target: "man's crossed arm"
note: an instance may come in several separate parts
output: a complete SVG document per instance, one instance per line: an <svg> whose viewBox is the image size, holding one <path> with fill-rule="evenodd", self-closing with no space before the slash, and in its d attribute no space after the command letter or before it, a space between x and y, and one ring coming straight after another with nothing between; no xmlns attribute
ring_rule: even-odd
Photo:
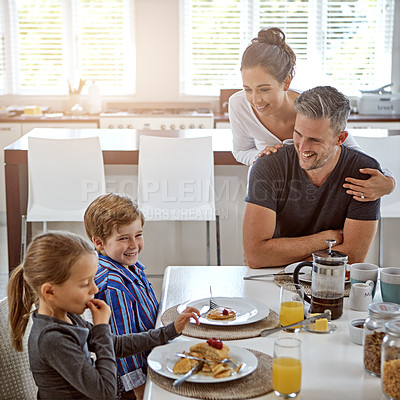
<svg viewBox="0 0 400 400"><path fill-rule="evenodd" d="M363 221L346 218L343 230L325 230L309 236L281 238L272 238L276 224L276 214L273 210L247 202L243 223L243 240L246 263L251 268L270 267L284 265L310 258L314 251L329 248L325 240L330 239L336 240L335 250L340 251L348 255L349 263L360 262L364 261L375 234L378 221Z"/></svg>

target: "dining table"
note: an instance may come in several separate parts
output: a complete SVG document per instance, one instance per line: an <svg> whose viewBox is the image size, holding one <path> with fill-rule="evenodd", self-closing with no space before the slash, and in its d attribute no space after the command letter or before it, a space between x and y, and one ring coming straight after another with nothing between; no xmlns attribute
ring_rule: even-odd
<svg viewBox="0 0 400 400"><path fill-rule="evenodd" d="M349 298L345 297L342 317L332 321L337 329L331 333L312 333L303 329L295 333L280 331L265 337L259 336L224 341L228 346L232 345L273 356L274 342L281 337L294 337L301 340L302 381L298 399L308 400L351 399L375 400L386 399L382 392L380 378L372 376L363 369L363 347L352 342L349 335L349 321L358 318L366 318L368 313L349 309ZM282 272L284 268L252 269L245 266L168 266L165 270L156 326L163 326L162 317L179 305L210 297L210 285L213 298L219 297L240 298L264 304L272 312L279 314L280 286L273 277L256 277L252 279L243 279L249 275L259 275ZM179 400L191 398L162 388L149 376L146 383L144 400ZM172 342L181 342L184 351L186 341L195 339L182 334ZM259 399L278 399L272 391L254 398ZM380 301L379 287L374 301ZM246 324L238 327L238 329L246 329ZM248 398L243 389L243 398ZM213 383L203 383L203 385L213 385Z"/></svg>

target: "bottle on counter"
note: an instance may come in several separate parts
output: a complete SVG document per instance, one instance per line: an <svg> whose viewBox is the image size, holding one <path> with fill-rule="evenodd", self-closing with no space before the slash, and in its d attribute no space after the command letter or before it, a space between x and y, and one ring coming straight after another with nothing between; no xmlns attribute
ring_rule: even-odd
<svg viewBox="0 0 400 400"><path fill-rule="evenodd" d="M383 340L382 347L381 370L381 383L383 392L388 399L396 400L400 400L400 320L385 323L385 328L386 334Z"/></svg>
<svg viewBox="0 0 400 400"><path fill-rule="evenodd" d="M88 91L88 113L91 114L99 114L101 111L102 107L101 103L101 99L99 87L95 84L95 81L92 81L92 83L89 88Z"/></svg>
<svg viewBox="0 0 400 400"><path fill-rule="evenodd" d="M364 350L364 367L367 372L374 376L380 376L381 370L381 350L383 339L385 335L385 323L395 320L400 319L400 305L393 303L381 302L383 303L373 303L368 306L368 316L365 321L364 326L364 338L363 342Z"/></svg>

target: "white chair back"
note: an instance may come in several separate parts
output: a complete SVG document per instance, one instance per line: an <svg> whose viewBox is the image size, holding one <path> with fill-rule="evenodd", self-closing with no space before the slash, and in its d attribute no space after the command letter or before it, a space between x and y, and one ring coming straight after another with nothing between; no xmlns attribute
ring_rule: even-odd
<svg viewBox="0 0 400 400"><path fill-rule="evenodd" d="M382 197L381 202L381 214L382 218L400 218L400 136L391 136L374 138L368 137L357 136L355 141L361 146L362 151L376 159L380 164L382 168L389 169L395 176L397 183L395 190L389 195Z"/></svg>
<svg viewBox="0 0 400 400"><path fill-rule="evenodd" d="M37 399L37 389L31 372L29 367L29 363L27 347L27 342L32 323L31 317L30 319L23 340L23 352L18 352L12 347L10 328L8 318L8 299L4 298L0 303L0 399L9 400L19 399L32 400Z"/></svg>
<svg viewBox="0 0 400 400"><path fill-rule="evenodd" d="M27 221L82 221L85 209L99 195L105 193L105 180L103 159L99 137L69 139L51 139L28 137L28 162L29 188L27 214Z"/></svg>
<svg viewBox="0 0 400 400"><path fill-rule="evenodd" d="M168 220L172 221L187 220L210 221L215 219L214 174L214 163L211 137L187 138L171 138L148 136L141 135L140 139L138 177L138 205L147 220Z"/></svg>

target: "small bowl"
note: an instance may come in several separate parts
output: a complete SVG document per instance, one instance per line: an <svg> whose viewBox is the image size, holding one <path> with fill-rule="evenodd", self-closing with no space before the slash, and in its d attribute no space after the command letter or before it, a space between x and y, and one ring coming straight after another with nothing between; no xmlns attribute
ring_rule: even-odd
<svg viewBox="0 0 400 400"><path fill-rule="evenodd" d="M351 340L356 344L361 345L362 345L363 341L364 330L363 326L365 319L354 319L350 321L349 322L349 332Z"/></svg>

